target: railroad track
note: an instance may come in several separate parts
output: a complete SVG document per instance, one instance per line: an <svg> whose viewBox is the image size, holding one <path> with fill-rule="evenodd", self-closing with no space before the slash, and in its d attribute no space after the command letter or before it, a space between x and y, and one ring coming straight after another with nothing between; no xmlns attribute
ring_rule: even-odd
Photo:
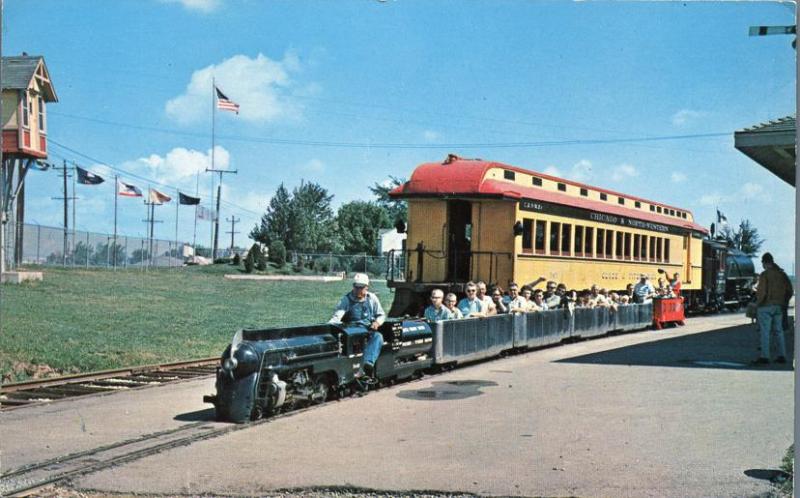
<svg viewBox="0 0 800 498"><path fill-rule="evenodd" d="M193 379L213 375L219 362L219 357L213 357L179 362L102 371L6 384L0 386L0 407L2 411L81 396L103 394Z"/></svg>
<svg viewBox="0 0 800 498"><path fill-rule="evenodd" d="M124 441L39 462L10 470L0 475L0 497L20 497L33 496L50 486L68 484L70 480L88 474L137 460L167 450L254 427L311 410L326 402L291 409L273 416L244 424L233 425L206 421L189 423L173 429L144 435ZM361 397L373 390L361 392L354 391L348 396L336 399L337 403ZM427 379L427 375L406 380L392 385L412 385Z"/></svg>

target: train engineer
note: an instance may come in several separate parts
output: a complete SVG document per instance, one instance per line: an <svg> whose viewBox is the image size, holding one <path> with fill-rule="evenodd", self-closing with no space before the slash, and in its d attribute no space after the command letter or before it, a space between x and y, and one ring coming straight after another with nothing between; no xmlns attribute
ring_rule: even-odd
<svg viewBox="0 0 800 498"><path fill-rule="evenodd" d="M374 371L374 365L378 358L384 341L382 335L376 331L384 323L386 316L377 295L368 291L369 287L369 277L362 273L356 273L354 277L352 291L346 294L339 302L329 323L336 324L344 322L361 324L370 331L369 338L363 354L363 364L362 369L359 373L371 377Z"/></svg>

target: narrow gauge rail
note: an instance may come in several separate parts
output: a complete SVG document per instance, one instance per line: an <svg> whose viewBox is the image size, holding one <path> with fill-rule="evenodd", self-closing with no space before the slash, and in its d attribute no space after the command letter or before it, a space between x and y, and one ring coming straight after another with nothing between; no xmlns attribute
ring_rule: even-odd
<svg viewBox="0 0 800 498"><path fill-rule="evenodd" d="M170 363L101 371L51 378L5 384L0 387L0 410L5 411L11 409L82 396L115 392L210 376L214 374L219 358L213 357Z"/></svg>

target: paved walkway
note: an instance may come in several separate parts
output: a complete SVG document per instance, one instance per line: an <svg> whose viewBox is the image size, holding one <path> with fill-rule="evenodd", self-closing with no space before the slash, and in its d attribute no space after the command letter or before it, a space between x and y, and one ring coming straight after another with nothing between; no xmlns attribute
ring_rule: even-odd
<svg viewBox="0 0 800 498"><path fill-rule="evenodd" d="M228 435L170 451L81 478L74 484L79 488L113 492L162 493L254 494L275 489L339 486L396 491L411 490L460 491L490 495L557 496L748 496L768 491L768 483L746 476L745 471L776 468L792 437L792 372L787 366L751 367L746 363L755 356L757 333L740 314L691 319L684 328L616 336L553 348L484 363L373 393L363 398L329 404ZM143 432L154 432L154 427L211 417L199 398L209 391L209 382L201 381L122 394L135 416L120 416L127 408L107 403L118 395L94 399L95 409L108 409L106 426L96 432L112 437L136 427ZM50 416L65 419L74 401L51 413L9 421L8 414L0 415L4 467L17 467L20 462L39 461L47 452L37 449L43 438L40 432ZM8 441L5 437L21 427L28 429L27 445L22 437ZM171 389L181 392L174 402L164 403ZM68 442L62 441L55 452L63 451Z"/></svg>

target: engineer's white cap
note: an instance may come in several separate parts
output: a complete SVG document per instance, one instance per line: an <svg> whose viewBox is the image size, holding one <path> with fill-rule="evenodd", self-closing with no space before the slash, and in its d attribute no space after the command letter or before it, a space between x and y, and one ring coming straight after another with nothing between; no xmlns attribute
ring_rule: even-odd
<svg viewBox="0 0 800 498"><path fill-rule="evenodd" d="M354 276L353 285L357 287L361 287L368 286L369 284L369 279L367 274L361 273L356 273Z"/></svg>

